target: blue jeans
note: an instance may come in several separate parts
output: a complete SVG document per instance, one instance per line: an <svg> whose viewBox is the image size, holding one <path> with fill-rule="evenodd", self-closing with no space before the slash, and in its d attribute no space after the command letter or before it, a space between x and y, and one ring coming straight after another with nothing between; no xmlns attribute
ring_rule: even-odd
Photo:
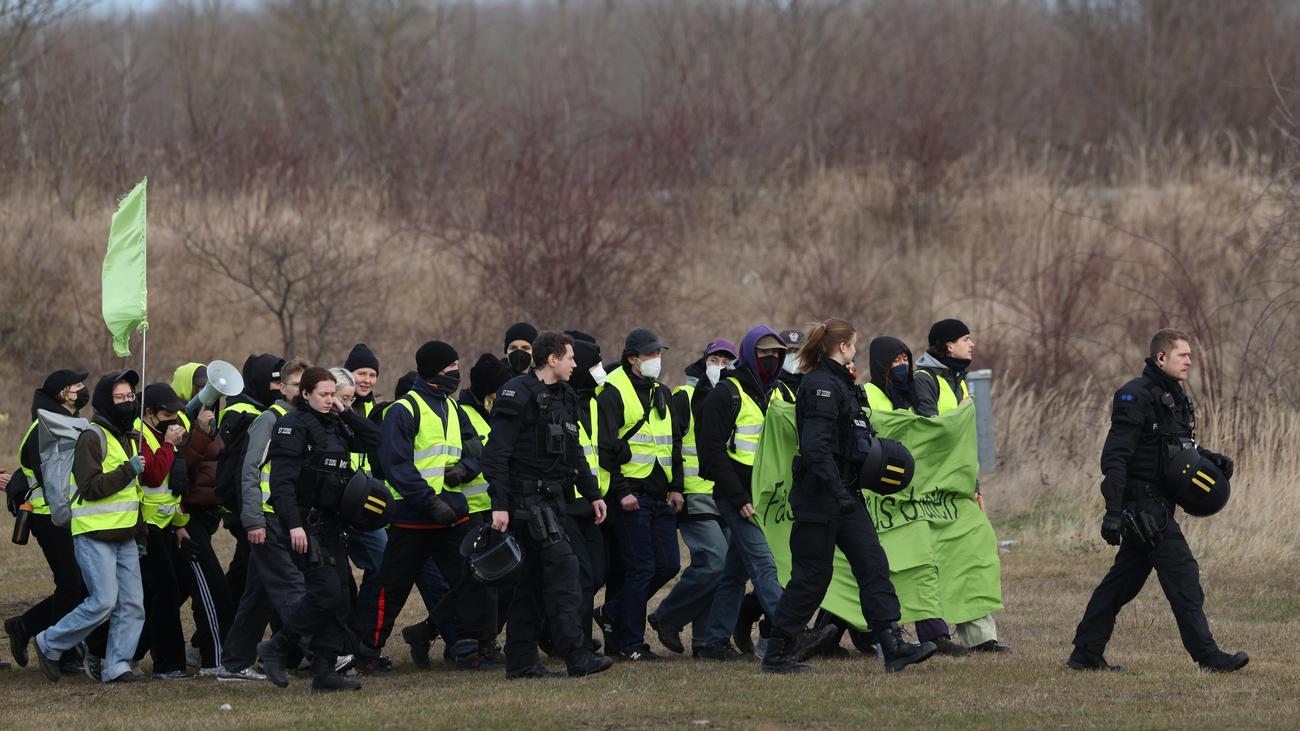
<svg viewBox="0 0 1300 731"><path fill-rule="evenodd" d="M718 509L728 533L728 547L725 565L715 593L707 625L703 637L692 643L697 646L711 646L728 642L735 628L745 591L746 579L751 580L761 606L768 617L774 616L783 592L778 580L775 562L764 534L755 522L741 518L738 509L725 501L719 501Z"/></svg>
<svg viewBox="0 0 1300 731"><path fill-rule="evenodd" d="M691 562L676 584L655 610L654 615L659 627L682 630L688 623L692 625L693 644L698 647L704 634L716 590L724 569L728 543L727 537L718 521L710 519L681 521L678 526L683 540L690 552Z"/></svg>
<svg viewBox="0 0 1300 731"><path fill-rule="evenodd" d="M75 556L89 595L77 607L36 637L37 649L47 657L57 662L63 653L74 648L106 620L110 622L106 654L100 680L107 682L131 670L131 660L137 648L145 618L141 566L138 548L134 540L115 542L100 541L85 535L73 536Z"/></svg>
<svg viewBox="0 0 1300 731"><path fill-rule="evenodd" d="M676 514L664 499L637 495L640 510L625 511L615 502L617 542L624 565L624 579L622 588L612 600L606 603L606 611L611 613L619 631L620 650L633 649L645 644L646 609L649 599L679 572L680 560L676 531Z"/></svg>

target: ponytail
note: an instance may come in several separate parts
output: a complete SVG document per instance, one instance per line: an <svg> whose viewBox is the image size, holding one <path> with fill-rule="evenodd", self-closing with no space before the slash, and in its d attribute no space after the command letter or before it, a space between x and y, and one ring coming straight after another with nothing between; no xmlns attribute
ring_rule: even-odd
<svg viewBox="0 0 1300 731"><path fill-rule="evenodd" d="M840 345L851 342L857 331L852 324L843 319L832 318L814 326L809 337L799 352L799 370L805 374L815 368L822 358L832 355Z"/></svg>

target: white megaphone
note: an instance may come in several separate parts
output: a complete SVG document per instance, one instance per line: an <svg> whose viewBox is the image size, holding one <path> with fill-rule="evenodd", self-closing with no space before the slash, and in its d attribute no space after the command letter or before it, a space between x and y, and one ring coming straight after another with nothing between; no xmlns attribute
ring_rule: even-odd
<svg viewBox="0 0 1300 731"><path fill-rule="evenodd" d="M200 392L192 398L186 406L185 411L188 417L192 420L196 418L201 408L205 406L211 406L222 396L231 397L243 392L244 382L241 372L234 365L222 360L214 360L206 366L207 382Z"/></svg>

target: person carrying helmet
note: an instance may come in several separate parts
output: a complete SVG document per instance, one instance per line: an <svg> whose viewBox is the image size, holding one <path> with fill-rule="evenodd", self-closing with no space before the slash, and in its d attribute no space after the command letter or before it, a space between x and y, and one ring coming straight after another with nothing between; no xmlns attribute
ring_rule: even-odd
<svg viewBox="0 0 1300 731"><path fill-rule="evenodd" d="M1066 662L1070 669L1120 671L1103 658L1119 611L1138 594L1154 567L1175 617L1185 649L1204 671L1231 672L1243 668L1250 659L1245 651L1230 655L1217 646L1203 610L1204 596L1197 562L1174 516L1174 504L1167 486L1166 464L1190 447L1195 449L1195 407L1183 386L1191 369L1192 353L1189 336L1178 330L1162 329L1153 336L1143 373L1116 391L1111 410L1111 425L1100 456L1103 479L1100 488L1107 507L1100 531L1107 544L1120 546L1115 562L1092 595L1073 639L1074 650ZM1224 481L1233 474L1233 460L1207 450L1197 450L1205 463L1204 472L1217 474Z"/></svg>

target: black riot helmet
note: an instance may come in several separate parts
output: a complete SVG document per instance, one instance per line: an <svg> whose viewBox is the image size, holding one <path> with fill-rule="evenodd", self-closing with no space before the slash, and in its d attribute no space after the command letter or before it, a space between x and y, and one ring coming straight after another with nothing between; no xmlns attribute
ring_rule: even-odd
<svg viewBox="0 0 1300 731"><path fill-rule="evenodd" d="M394 502L388 489L383 482L376 479L367 472L358 470L353 475L345 487L341 498L339 511L342 518L349 526L361 531L370 531L382 528L390 521Z"/></svg>
<svg viewBox="0 0 1300 731"><path fill-rule="evenodd" d="M507 586L518 582L519 570L523 562L523 548L511 533L503 533L492 528L490 524L484 524L477 530L467 534L461 545L461 554L468 559L474 576L481 583L491 586Z"/></svg>
<svg viewBox="0 0 1300 731"><path fill-rule="evenodd" d="M1167 465L1165 475L1165 487L1173 501L1189 515L1196 517L1207 517L1220 511L1226 504L1230 496L1230 481L1220 468L1193 448L1181 450Z"/></svg>
<svg viewBox="0 0 1300 731"><path fill-rule="evenodd" d="M901 491L909 485L915 473L915 461L909 450L902 444L895 440L873 437L866 457L859 473L858 488L884 495L890 495Z"/></svg>

